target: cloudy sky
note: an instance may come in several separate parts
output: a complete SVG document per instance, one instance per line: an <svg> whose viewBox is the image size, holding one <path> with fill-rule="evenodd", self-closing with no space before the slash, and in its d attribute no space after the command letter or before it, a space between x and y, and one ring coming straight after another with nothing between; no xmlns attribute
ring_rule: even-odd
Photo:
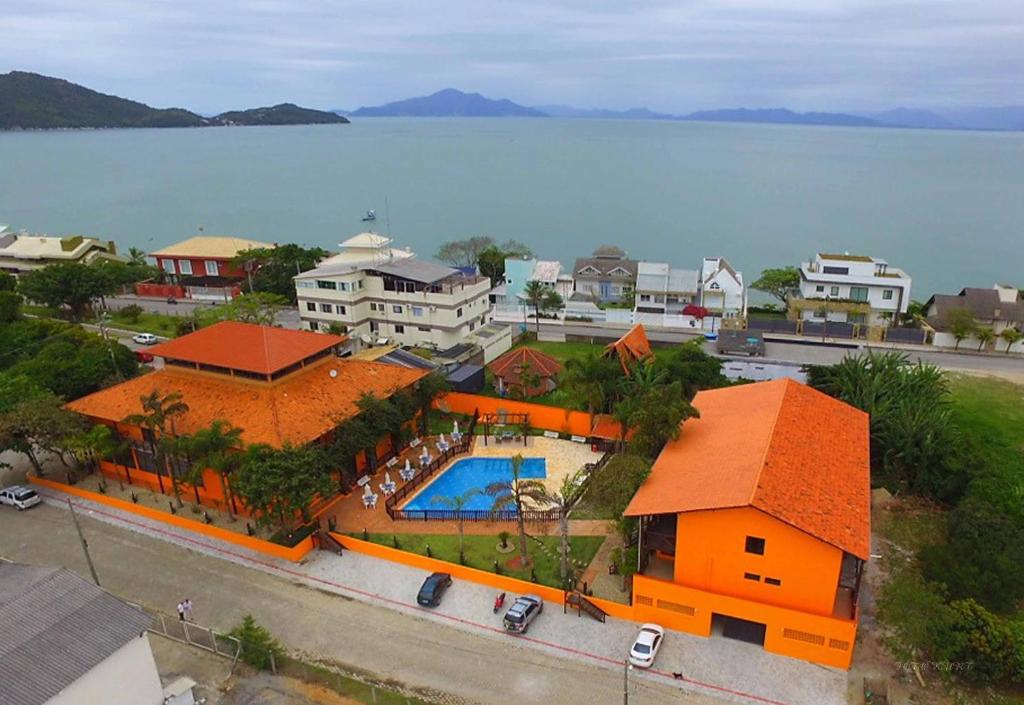
<svg viewBox="0 0 1024 705"><path fill-rule="evenodd" d="M1024 0L519 0L499 3L491 0L1 0L0 5L0 72L16 68L64 77L96 89L161 106L181 106L207 113L288 100L319 108L354 108L424 94L449 86L528 104L565 103L586 107L645 106L674 113L704 108L786 106L802 110L872 110L899 106L936 107L1024 104Z"/></svg>

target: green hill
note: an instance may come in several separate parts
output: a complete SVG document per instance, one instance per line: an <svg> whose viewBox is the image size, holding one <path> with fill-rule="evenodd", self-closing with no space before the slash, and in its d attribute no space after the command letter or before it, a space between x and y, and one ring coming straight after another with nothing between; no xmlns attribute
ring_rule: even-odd
<svg viewBox="0 0 1024 705"><path fill-rule="evenodd" d="M22 71L13 71L0 76L0 129L117 128L142 127L192 127L230 125L273 125L347 123L347 119L332 113L308 109L287 103L270 107L228 112L210 119L181 108L158 109L138 102L100 93L65 80Z"/></svg>
<svg viewBox="0 0 1024 705"><path fill-rule="evenodd" d="M156 127L182 127L208 124L207 120L189 111L175 108L157 109L141 103L103 94L64 80L25 72L13 71L0 76L0 128L46 129L51 128Z"/></svg>
<svg viewBox="0 0 1024 705"><path fill-rule="evenodd" d="M349 123L348 119L331 112L303 108L291 103L284 103L278 105L239 111L232 111L219 114L215 119L225 124L244 125L276 125Z"/></svg>

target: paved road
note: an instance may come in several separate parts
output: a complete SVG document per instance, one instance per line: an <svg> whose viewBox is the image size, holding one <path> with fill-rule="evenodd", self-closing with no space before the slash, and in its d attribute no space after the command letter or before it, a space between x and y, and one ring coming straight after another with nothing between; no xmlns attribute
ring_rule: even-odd
<svg viewBox="0 0 1024 705"><path fill-rule="evenodd" d="M118 310L129 305L138 305L147 311L166 315L181 316L189 316L197 309L203 310L213 308L222 302L201 302L185 299L178 300L178 304L169 304L165 299L142 298L131 296L123 297L107 297L106 302L108 307L113 310ZM301 321L297 309L289 307L281 310L277 316L277 323L283 327L293 329L301 328Z"/></svg>
<svg viewBox="0 0 1024 705"><path fill-rule="evenodd" d="M178 600L189 596L195 604L195 620L226 631L250 612L289 648L374 673L399 673L407 685L455 695L450 702L504 705L514 692L516 702L540 705L603 705L622 701L622 673L520 646L502 637L485 637L405 614L298 585L290 581L82 516L81 520L103 586L126 599L163 611L171 611ZM45 504L28 512L0 511L0 555L15 561L63 565L87 577L88 571L67 512ZM682 693L671 687L634 679L631 702L642 705L680 704L709 705L720 701Z"/></svg>

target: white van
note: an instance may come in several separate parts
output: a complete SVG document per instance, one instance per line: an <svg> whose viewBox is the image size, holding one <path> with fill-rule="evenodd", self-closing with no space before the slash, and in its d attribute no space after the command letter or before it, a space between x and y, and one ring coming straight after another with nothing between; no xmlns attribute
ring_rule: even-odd
<svg viewBox="0 0 1024 705"><path fill-rule="evenodd" d="M7 504L15 507L19 510L23 510L41 503L41 499L37 493L31 488L15 485L0 490L0 504Z"/></svg>

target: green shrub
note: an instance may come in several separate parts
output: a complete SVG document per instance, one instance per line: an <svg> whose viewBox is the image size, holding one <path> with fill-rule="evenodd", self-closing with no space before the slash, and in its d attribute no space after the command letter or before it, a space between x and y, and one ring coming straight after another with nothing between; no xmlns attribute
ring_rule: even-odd
<svg viewBox="0 0 1024 705"><path fill-rule="evenodd" d="M115 317L131 323L137 323L144 312L144 309L140 306L136 304L131 304L124 307L115 312Z"/></svg>
<svg viewBox="0 0 1024 705"><path fill-rule="evenodd" d="M951 672L975 683L986 684L1007 681L1018 676L1020 671L1020 664L1013 633L1008 625L972 599L952 601L949 606L950 613L949 632L943 636L941 643L936 646L935 654L943 661L949 662L952 668Z"/></svg>
<svg viewBox="0 0 1024 705"><path fill-rule="evenodd" d="M978 496L969 496L949 516L947 544L924 548L921 555L924 565L924 574L928 579L945 583L952 598L973 598L986 608L1001 612L1011 610L1024 595L1024 523Z"/></svg>
<svg viewBox="0 0 1024 705"><path fill-rule="evenodd" d="M271 666L271 659L280 660L285 654L283 647L273 638L267 629L255 623L254 618L250 615L246 615L241 624L233 629L229 634L237 639L242 643L241 658L248 664L258 669L269 670Z"/></svg>

